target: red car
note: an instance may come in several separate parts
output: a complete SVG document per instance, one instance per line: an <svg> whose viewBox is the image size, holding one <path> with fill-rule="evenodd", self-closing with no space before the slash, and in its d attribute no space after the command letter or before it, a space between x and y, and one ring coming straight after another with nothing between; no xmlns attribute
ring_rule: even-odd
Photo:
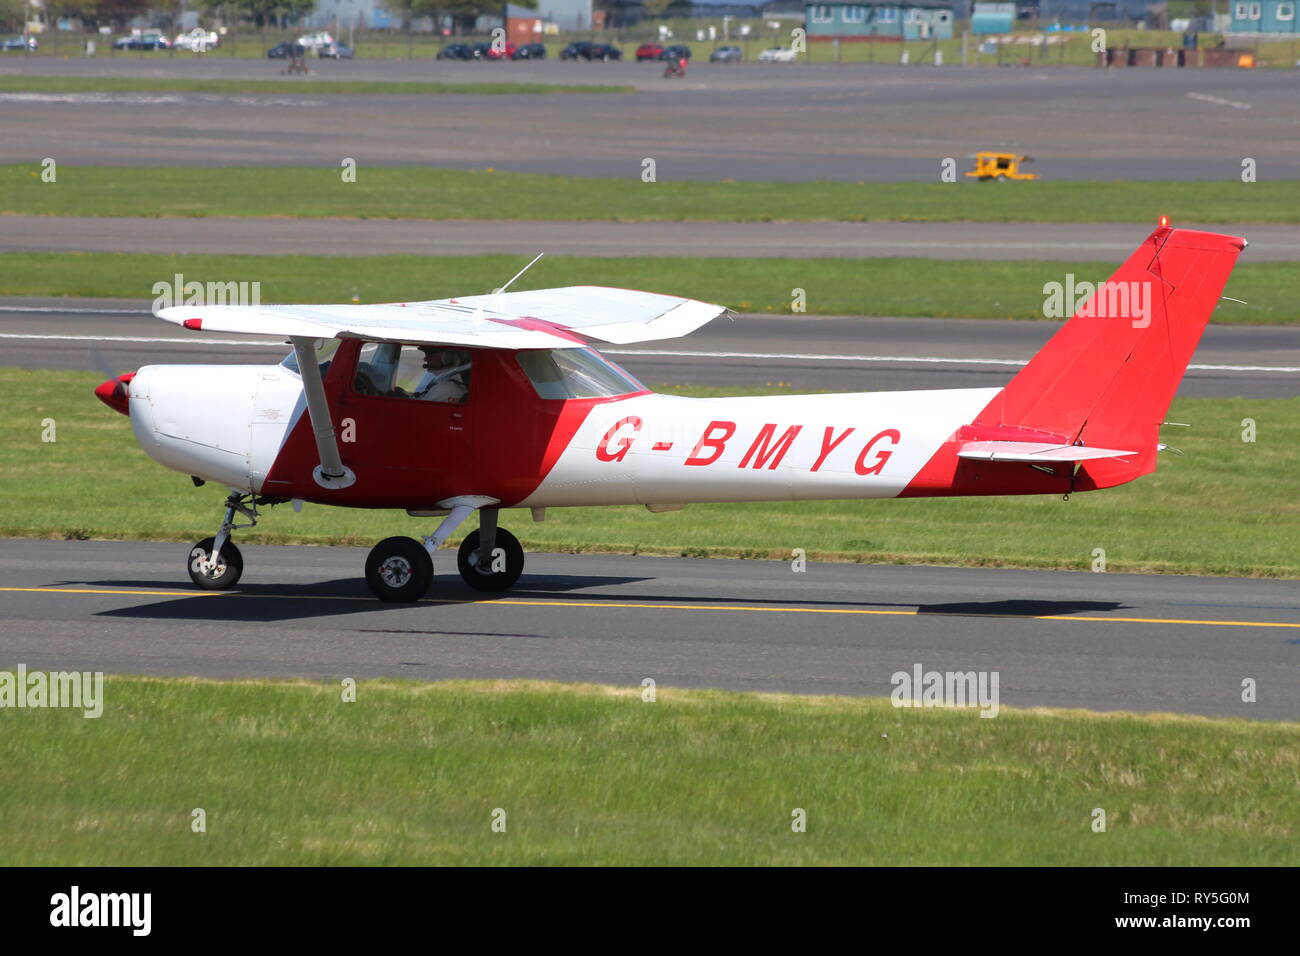
<svg viewBox="0 0 1300 956"><path fill-rule="evenodd" d="M639 46L636 51L635 57L638 62L645 60L658 60L663 52L664 48L659 44L651 42L647 42Z"/></svg>
<svg viewBox="0 0 1300 956"><path fill-rule="evenodd" d="M488 59L510 60L514 59L518 48L516 44L508 41L501 50L489 45L486 55Z"/></svg>

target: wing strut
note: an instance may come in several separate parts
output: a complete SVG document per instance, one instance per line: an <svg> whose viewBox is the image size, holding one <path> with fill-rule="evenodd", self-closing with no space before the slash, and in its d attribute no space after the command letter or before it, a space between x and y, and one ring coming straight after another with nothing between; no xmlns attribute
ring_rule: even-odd
<svg viewBox="0 0 1300 956"><path fill-rule="evenodd" d="M342 464L323 383L314 339L296 336L291 338L304 388L304 394L321 463L313 471L313 477L317 484L328 489L343 489L355 483L355 474Z"/></svg>

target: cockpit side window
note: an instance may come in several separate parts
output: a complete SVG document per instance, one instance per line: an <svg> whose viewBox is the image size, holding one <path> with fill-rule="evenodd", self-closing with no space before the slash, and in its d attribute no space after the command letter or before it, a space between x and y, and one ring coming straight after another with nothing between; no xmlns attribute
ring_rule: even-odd
<svg viewBox="0 0 1300 956"><path fill-rule="evenodd" d="M573 348L572 349L528 350L516 352L516 360L531 382L539 397L545 399L562 399L612 397L645 391L645 387L633 376L592 349Z"/></svg>
<svg viewBox="0 0 1300 956"><path fill-rule="evenodd" d="M353 386L358 394L391 398L406 398L450 404L464 404L468 401L472 360L469 350L432 345L406 345L395 343L368 343L360 350Z"/></svg>

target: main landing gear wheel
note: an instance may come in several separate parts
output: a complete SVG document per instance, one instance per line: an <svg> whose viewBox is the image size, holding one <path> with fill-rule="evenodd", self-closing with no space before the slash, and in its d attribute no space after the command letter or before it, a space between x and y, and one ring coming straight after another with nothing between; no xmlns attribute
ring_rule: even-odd
<svg viewBox="0 0 1300 956"><path fill-rule="evenodd" d="M384 539L372 549L366 561L366 581L372 591L380 600L392 602L414 602L425 594L432 580L433 564L424 546L411 538L397 536Z"/></svg>
<svg viewBox="0 0 1300 956"><path fill-rule="evenodd" d="M467 535L459 549L457 560L459 572L467 585L476 590L485 591L503 591L514 585L522 573L524 562L524 551L515 536L506 529L498 527L495 531L493 553L485 562L478 559L480 532L476 530Z"/></svg>
<svg viewBox="0 0 1300 956"><path fill-rule="evenodd" d="M223 590L233 587L242 575L243 565L242 555L237 547L227 539L216 558L215 566L209 569L205 566L216 542L214 537L208 537L196 543L189 552L188 569L190 578L197 587L207 590Z"/></svg>

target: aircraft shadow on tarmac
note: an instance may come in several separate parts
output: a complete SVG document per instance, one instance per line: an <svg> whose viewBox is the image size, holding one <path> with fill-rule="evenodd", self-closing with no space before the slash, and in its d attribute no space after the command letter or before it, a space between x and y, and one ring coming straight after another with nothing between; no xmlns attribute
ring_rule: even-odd
<svg viewBox="0 0 1300 956"><path fill-rule="evenodd" d="M1065 616L1076 614L1086 614L1131 609L1118 602L1106 601L1001 600L997 601L918 605L917 615L954 616L983 616L1023 618L1028 617Z"/></svg>
<svg viewBox="0 0 1300 956"><path fill-rule="evenodd" d="M701 604L715 607L763 605L794 610L807 608L916 609L917 616L992 617L1027 618L1097 613L1126 609L1124 604L1111 601L1004 600L926 604L900 602L765 598L758 603L752 598L621 593L572 593L587 588L642 583L653 579L641 577L586 575L546 575L527 580L510 592L499 594L475 592L450 581L436 581L423 602L412 604L381 602L371 596L364 583L353 577L298 585L247 585L233 592L206 592L178 593L175 598L97 612L97 616L126 618L201 621L242 621L262 623L380 612L395 613L470 602L478 603L567 597L588 604ZM62 586L80 585L129 589L177 589L176 582L110 580L89 582L62 582Z"/></svg>
<svg viewBox="0 0 1300 956"><path fill-rule="evenodd" d="M362 580L351 578L292 585L247 585L230 592L180 591L183 586L173 581L112 580L64 582L51 586L82 586L145 590L177 590L175 598L97 612L96 616L156 620L275 622L366 613L424 610L467 602L487 602L510 597L513 592L494 594L473 591L457 582L436 581L421 603L388 603L374 598ZM548 575L546 590L525 593L562 595L581 588L644 582L646 578L620 576ZM595 598L615 601L624 599L603 596Z"/></svg>

